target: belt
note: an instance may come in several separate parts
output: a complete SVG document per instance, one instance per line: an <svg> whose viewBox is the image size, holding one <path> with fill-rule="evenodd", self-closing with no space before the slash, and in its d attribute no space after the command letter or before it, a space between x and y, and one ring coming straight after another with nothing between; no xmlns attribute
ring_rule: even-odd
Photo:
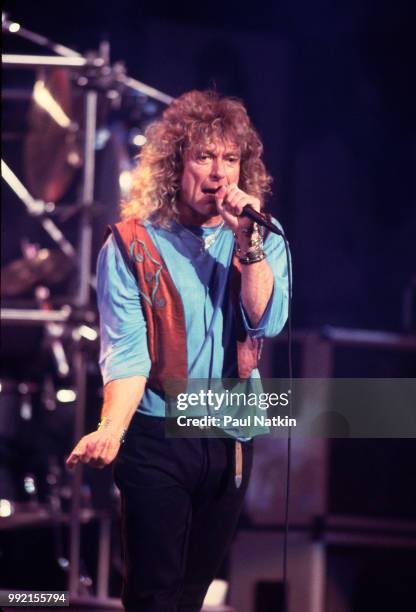
<svg viewBox="0 0 416 612"><path fill-rule="evenodd" d="M241 486L242 480L243 462L242 445L240 441L236 440L235 443L235 485L237 489Z"/></svg>

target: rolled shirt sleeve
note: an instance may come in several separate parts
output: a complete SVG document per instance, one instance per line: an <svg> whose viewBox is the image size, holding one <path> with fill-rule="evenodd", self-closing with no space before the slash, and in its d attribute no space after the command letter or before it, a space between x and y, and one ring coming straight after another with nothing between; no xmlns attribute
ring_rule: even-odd
<svg viewBox="0 0 416 612"><path fill-rule="evenodd" d="M284 241L282 237L270 232L265 241L264 246L265 254L273 275L274 283L272 293L266 308L258 325L254 328L252 327L240 299L240 306L245 327L248 335L254 338L269 337L276 336L283 328L286 322L288 314L288 265ZM280 226L274 218L273 221L279 228Z"/></svg>
<svg viewBox="0 0 416 612"><path fill-rule="evenodd" d="M101 341L99 362L104 384L113 380L137 375L148 377L151 365L147 343L146 322L142 311L137 283L131 271L127 268L122 256L112 236L110 236L100 251L97 266L97 299L100 316L100 331Z"/></svg>

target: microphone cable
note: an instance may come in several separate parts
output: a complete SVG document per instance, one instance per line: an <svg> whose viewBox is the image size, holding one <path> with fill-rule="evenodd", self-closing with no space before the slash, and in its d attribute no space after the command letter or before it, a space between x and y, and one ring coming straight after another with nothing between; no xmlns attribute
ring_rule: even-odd
<svg viewBox="0 0 416 612"><path fill-rule="evenodd" d="M290 493L291 477L291 464L292 444L291 427L293 392L292 394L293 376L292 337L292 265L289 247L289 243L282 228L275 225L272 220L270 215L265 215L255 210L249 204L244 206L241 215L247 217L272 232L282 237L284 243L287 261L288 271L288 368L289 390L290 399L289 402L289 421L287 441L287 459L286 472L285 495L284 526L282 567L283 565L283 612L288 612L288 548L289 526Z"/></svg>
<svg viewBox="0 0 416 612"><path fill-rule="evenodd" d="M290 254L288 241L283 231L281 235L284 241L288 268L288 363L289 393L290 397L289 404L289 423L287 441L287 457L286 472L285 495L284 525L283 548L283 557L282 561L283 569L283 612L288 612L288 548L289 526L290 493L291 475L291 464L292 444L291 429L292 407L293 395L292 391L293 377L292 338L292 263Z"/></svg>

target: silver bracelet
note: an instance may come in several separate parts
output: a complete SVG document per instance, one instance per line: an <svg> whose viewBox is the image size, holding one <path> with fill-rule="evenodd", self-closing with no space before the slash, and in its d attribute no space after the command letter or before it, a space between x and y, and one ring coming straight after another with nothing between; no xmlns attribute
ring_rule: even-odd
<svg viewBox="0 0 416 612"><path fill-rule="evenodd" d="M238 243L237 237L235 235L236 243L236 247L235 251L238 258L240 262L244 265L249 265L263 260L266 256L263 247L263 237L261 232L258 232L258 237L257 235L254 239L251 234L247 249L244 253Z"/></svg>
<svg viewBox="0 0 416 612"><path fill-rule="evenodd" d="M248 265L256 263L261 261L266 258L266 255L263 249L258 249L254 251L248 251L244 256L240 257L238 257L240 263L244 265Z"/></svg>

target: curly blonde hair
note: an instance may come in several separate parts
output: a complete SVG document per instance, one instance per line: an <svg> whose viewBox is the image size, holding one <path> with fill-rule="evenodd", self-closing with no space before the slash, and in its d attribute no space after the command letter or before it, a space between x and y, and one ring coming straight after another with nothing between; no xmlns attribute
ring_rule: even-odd
<svg viewBox="0 0 416 612"><path fill-rule="evenodd" d="M129 199L121 204L121 215L123 219L134 218L142 220L148 219L156 224L167 227L171 221L179 219L178 198L183 168L183 155L186 148L204 146L218 140L233 142L240 149L241 161L239 187L247 193L260 199L263 205L265 193L270 193L270 186L272 179L268 174L261 158L263 146L257 133L251 123L244 105L239 100L228 97L221 97L216 91L191 91L174 100L163 113L162 117L151 124L145 132L147 141L142 149L137 166L133 173L133 184Z"/></svg>

